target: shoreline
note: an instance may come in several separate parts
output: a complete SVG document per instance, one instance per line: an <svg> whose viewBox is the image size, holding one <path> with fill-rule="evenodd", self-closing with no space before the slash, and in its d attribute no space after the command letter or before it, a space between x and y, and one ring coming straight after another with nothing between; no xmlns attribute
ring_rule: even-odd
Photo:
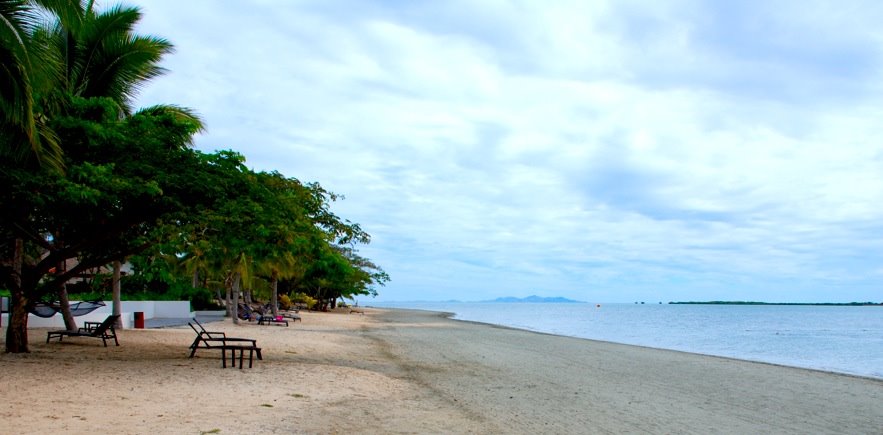
<svg viewBox="0 0 883 435"><path fill-rule="evenodd" d="M229 320L205 324L208 330L222 330L233 336L256 338L265 355L252 369L221 369L218 353L199 351L193 360L186 357L194 335L189 327L120 331L121 346L104 348L88 338L45 344L45 330L30 330L31 355L0 355L5 382L0 384L0 395L7 403L0 413L10 433L96 433L112 424L116 433L176 432L197 434L215 430L219 433L630 433L878 433L883 424L883 381L841 374L568 337L447 318L443 312L365 308L365 315L303 312L303 321L287 327L232 324Z"/></svg>
<svg viewBox="0 0 883 435"><path fill-rule="evenodd" d="M592 432L666 432L807 433L826 432L877 433L883 425L883 411L873 407L883 399L883 381L872 378L677 351L571 337L478 322L451 319L436 311L435 317L451 324L462 324L460 337L450 331L430 335L444 342L463 344L485 334L492 336L483 340L484 345L463 351L461 358L437 355L438 359L463 360L458 365L469 366L479 360L481 365L492 355L505 355L500 362L493 361L483 375L469 374L464 375L481 383L498 371L520 373L508 377L500 388L518 393L507 398L518 402L516 416L533 414L531 419L514 419L520 426L543 432L551 424L559 433L582 433L587 424L594 424ZM483 394L480 387L472 406L506 413L507 407L498 408L500 396ZM450 379L450 371L443 376L429 376L431 384L461 387L470 383ZM540 406L547 393L561 398L561 391L575 390L574 397ZM539 390L538 400L519 401L517 395ZM433 365L433 357L416 356L416 364ZM535 368L556 370L536 379ZM432 318L432 311L422 311L417 317ZM543 419L549 415L557 415L555 423ZM569 415L573 423L556 422ZM407 310L391 315L408 317ZM532 424L534 418L543 422L544 426ZM456 345L440 347L460 350ZM598 419L598 415L613 417ZM449 392L457 394L456 387Z"/></svg>
<svg viewBox="0 0 883 435"><path fill-rule="evenodd" d="M518 330L553 336L567 337L601 342L627 345L650 349L655 349L682 352L690 354L752 362L775 366L788 367L883 381L883 371L875 370L875 366L866 362L864 366L850 362L846 364L826 364L824 359L789 358L780 352L742 352L706 346L687 346L682 343L675 345L669 342L662 342L655 344L647 343L648 340L622 339L618 341L617 337L603 338L580 335L584 331L575 331L572 335L535 329L529 325L518 325L495 323L488 321L456 318L457 312L447 310L453 307L436 307L384 306L380 305L373 308L396 310L413 310L444 313L452 320L480 324L497 327L512 328ZM670 303L670 305L702 305L698 303ZM630 308L633 304L628 303L614 304ZM809 305L807 304L780 304L786 306ZM754 304L737 304L748 306L757 306ZM514 319L496 319L502 321L510 321ZM474 312L466 312L471 314L476 317ZM764 304L768 305L781 305L779 304ZM740 350L745 350L743 345Z"/></svg>
<svg viewBox="0 0 883 435"><path fill-rule="evenodd" d="M415 308L414 311L423 311L429 313L438 313L443 317L452 321L469 323L496 328L501 328L554 337L558 337L569 338L593 342L635 347L644 349L665 351L682 353L691 355L768 365L778 367L812 371L822 373L852 377L876 381L883 381L883 377L877 377L855 373L845 372L771 362L760 360L756 360L720 355L659 347L628 343L552 333L543 331L478 321L454 318L457 313L440 311L426 310ZM409 308L382 308L378 307L375 309L392 310L413 310Z"/></svg>

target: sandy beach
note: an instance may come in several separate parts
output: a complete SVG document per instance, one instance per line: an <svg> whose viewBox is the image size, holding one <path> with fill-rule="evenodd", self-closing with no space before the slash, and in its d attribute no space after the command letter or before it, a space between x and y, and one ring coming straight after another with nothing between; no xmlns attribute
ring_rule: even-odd
<svg viewBox="0 0 883 435"><path fill-rule="evenodd" d="M366 309L364 314L302 312L303 321L286 326L233 325L229 320L206 324L207 329L256 339L265 357L250 369L221 369L219 351L201 350L190 360L188 347L196 334L188 327L119 331L121 346L103 348L100 340L79 338L45 344L46 329L30 330L31 354L1 354L2 378L0 385L2 433L173 433L177 434L334 433L786 433L883 434L883 381L822 372L556 336L450 320L439 314L419 311Z"/></svg>

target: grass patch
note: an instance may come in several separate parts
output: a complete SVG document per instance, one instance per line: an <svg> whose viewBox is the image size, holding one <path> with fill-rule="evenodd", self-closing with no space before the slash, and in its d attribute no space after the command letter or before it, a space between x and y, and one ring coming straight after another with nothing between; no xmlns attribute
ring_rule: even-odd
<svg viewBox="0 0 883 435"><path fill-rule="evenodd" d="M274 406L270 404L262 404L259 406L271 408Z"/></svg>
<svg viewBox="0 0 883 435"><path fill-rule="evenodd" d="M215 434L219 433L222 431L218 428L213 429L208 431L202 431L201 430L200 435Z"/></svg>
<svg viewBox="0 0 883 435"><path fill-rule="evenodd" d="M292 397L297 398L305 398L306 396L302 394L297 393L288 394Z"/></svg>

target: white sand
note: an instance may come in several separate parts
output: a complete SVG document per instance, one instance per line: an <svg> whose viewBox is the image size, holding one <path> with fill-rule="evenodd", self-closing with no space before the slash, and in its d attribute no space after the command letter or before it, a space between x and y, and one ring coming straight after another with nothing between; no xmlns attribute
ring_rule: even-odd
<svg viewBox="0 0 883 435"><path fill-rule="evenodd" d="M883 381L755 363L545 335L450 320L434 314L416 311L367 309L365 315L333 313L301 313L304 321L281 326L234 325L229 321L206 324L208 329L257 339L265 357L251 369L222 369L218 351L199 350L195 359L187 359L194 334L189 328L120 331L121 346L104 348L98 339L76 338L45 344L45 330L30 330L32 353L23 355L1 354L0 433L251 433L796 433L883 433Z"/></svg>

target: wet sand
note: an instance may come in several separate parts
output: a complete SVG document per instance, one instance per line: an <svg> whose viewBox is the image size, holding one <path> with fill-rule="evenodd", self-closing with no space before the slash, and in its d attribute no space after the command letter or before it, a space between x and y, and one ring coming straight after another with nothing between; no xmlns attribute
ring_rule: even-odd
<svg viewBox="0 0 883 435"><path fill-rule="evenodd" d="M0 354L3 433L312 433L735 433L818 433L883 434L883 381L773 365L554 336L447 319L435 312L365 309L366 315L342 313L301 313L303 320L288 327L232 324L229 320L205 325L209 329L257 339L265 357L251 369L221 369L218 351L199 351L194 359L187 358L194 333L188 328L120 331L121 346L104 348L98 339L77 338L45 344L45 329L30 330L32 353L24 355Z"/></svg>

